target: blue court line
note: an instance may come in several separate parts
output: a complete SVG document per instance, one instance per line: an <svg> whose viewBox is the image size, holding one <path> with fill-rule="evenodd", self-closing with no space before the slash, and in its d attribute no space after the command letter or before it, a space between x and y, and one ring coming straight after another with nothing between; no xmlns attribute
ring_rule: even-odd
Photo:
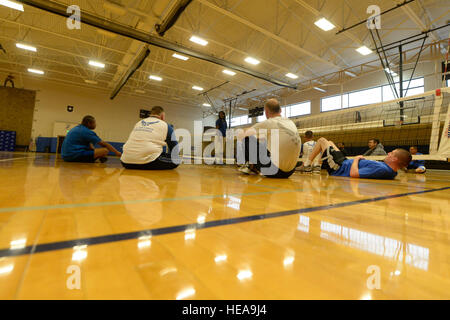
<svg viewBox="0 0 450 320"><path fill-rule="evenodd" d="M339 208L391 199L413 195L441 191L450 189L450 187L392 195L334 204L271 213L240 217L229 219L211 221L200 224L197 223L143 230L134 232L106 235L102 236L55 242L28 246L24 248L15 250L7 249L0 249L0 258L7 257L13 257L31 254L61 250L66 249L70 249L76 246L89 246L136 239L147 236L156 236L184 232L187 230L198 230L242 223L299 214Z"/></svg>

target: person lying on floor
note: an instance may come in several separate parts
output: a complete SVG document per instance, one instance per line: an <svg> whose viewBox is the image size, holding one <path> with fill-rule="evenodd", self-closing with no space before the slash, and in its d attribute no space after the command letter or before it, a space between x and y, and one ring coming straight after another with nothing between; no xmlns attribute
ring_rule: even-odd
<svg viewBox="0 0 450 320"><path fill-rule="evenodd" d="M317 143L309 158L305 163L305 167L310 166L314 158L321 152L323 152L323 161L322 168L327 170L331 176L341 176L354 178L377 179L394 179L397 175L397 171L408 166L412 158L411 154L407 151L403 149L397 149L389 153L383 162L369 160L365 160L363 156L359 156L352 160L346 158L336 145L331 141L329 141L324 138L320 138Z"/></svg>
<svg viewBox="0 0 450 320"><path fill-rule="evenodd" d="M281 108L279 102L275 99L271 99L266 102L264 109L267 120L254 125L238 137L238 142L242 147L240 149L244 164L238 171L247 174L255 173L272 178L288 178L294 173L300 153L301 145L301 140L295 123L291 120L281 116Z"/></svg>

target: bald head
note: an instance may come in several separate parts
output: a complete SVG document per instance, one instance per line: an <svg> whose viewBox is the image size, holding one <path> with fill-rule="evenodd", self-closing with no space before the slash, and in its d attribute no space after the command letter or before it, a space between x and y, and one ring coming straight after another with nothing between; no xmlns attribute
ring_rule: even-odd
<svg viewBox="0 0 450 320"><path fill-rule="evenodd" d="M402 168L407 167L412 160L412 158L411 153L406 150L400 148L395 150L394 151L395 156L398 158L400 168Z"/></svg>
<svg viewBox="0 0 450 320"><path fill-rule="evenodd" d="M278 116L281 114L281 108L279 103L278 100L274 99L270 99L266 102L265 107L265 109L267 118Z"/></svg>
<svg viewBox="0 0 450 320"><path fill-rule="evenodd" d="M412 159L411 153L406 150L399 148L389 153L385 160L385 163L389 165L394 171L397 171L398 169L402 169L408 166Z"/></svg>

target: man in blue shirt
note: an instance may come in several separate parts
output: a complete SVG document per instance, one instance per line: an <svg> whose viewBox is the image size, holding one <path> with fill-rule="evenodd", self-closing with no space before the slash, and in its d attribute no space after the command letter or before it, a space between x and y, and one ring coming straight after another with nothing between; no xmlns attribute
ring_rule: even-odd
<svg viewBox="0 0 450 320"><path fill-rule="evenodd" d="M415 161L411 161L407 168L409 170L413 170L417 173L424 173L426 172L425 161L423 160L413 160ZM418 150L417 146L411 146L410 149L410 153L413 155L422 155L422 153L419 153Z"/></svg>
<svg viewBox="0 0 450 320"><path fill-rule="evenodd" d="M394 179L397 175L397 171L408 166L412 158L411 154L407 151L403 149L397 149L389 153L384 162L380 162L369 160L365 160L363 156L359 156L352 160L347 159L334 143L323 138L320 138L305 165L310 165L313 159L321 152L323 152L323 168L328 170L329 174L333 176L340 176L356 178L375 179Z"/></svg>
<svg viewBox="0 0 450 320"><path fill-rule="evenodd" d="M216 129L218 129L222 135L222 137L226 137L227 124L225 112L224 111L220 111L219 114L219 118L216 122Z"/></svg>
<svg viewBox="0 0 450 320"><path fill-rule="evenodd" d="M105 162L107 159L106 157L109 151L114 152L119 158L122 154L108 143L101 140L93 130L96 128L96 121L94 117L90 116L85 116L83 119L81 124L70 130L63 142L62 149L62 157L65 162L83 162L94 163L98 158L101 162ZM95 144L98 144L104 148L95 148Z"/></svg>
<svg viewBox="0 0 450 320"><path fill-rule="evenodd" d="M226 134L227 126L226 115L224 111L220 111L218 120L216 122L216 128L218 131L214 141L215 143L215 152L216 164L223 164L224 139L226 138Z"/></svg>

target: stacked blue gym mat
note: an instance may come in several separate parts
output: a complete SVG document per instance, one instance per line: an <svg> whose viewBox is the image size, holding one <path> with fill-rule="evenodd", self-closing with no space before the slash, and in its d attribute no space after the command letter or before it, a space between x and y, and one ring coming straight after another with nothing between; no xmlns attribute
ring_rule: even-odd
<svg viewBox="0 0 450 320"><path fill-rule="evenodd" d="M16 132L14 131L8 131L0 130L0 151L11 151L11 152L15 150L16 140Z"/></svg>

